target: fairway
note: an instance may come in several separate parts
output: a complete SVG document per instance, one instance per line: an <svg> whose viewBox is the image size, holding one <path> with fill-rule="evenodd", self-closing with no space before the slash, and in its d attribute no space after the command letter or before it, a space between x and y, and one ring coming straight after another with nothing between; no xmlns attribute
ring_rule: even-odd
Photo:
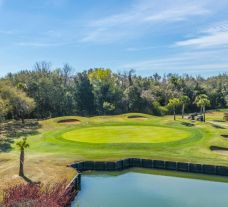
<svg viewBox="0 0 228 207"><path fill-rule="evenodd" d="M102 126L92 127L86 127L79 129L73 130L64 134L63 133L63 138L69 140L78 142L95 143L155 143L170 142L187 138L190 136L190 132L185 130L169 128L169 127L145 126L140 126L135 125L131 126L106 126L100 127Z"/></svg>

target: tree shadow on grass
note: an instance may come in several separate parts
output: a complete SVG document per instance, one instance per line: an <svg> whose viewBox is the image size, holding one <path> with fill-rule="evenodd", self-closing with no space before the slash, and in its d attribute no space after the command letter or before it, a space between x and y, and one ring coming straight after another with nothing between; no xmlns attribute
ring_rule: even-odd
<svg viewBox="0 0 228 207"><path fill-rule="evenodd" d="M182 125L189 127L191 127L196 126L194 124L187 122L181 122Z"/></svg>
<svg viewBox="0 0 228 207"><path fill-rule="evenodd" d="M16 139L23 136L35 135L39 133L38 130L41 127L37 120L26 120L24 124L23 125L20 121L12 120L11 121L7 121L0 123L0 152L9 152L12 148L11 146L12 144L15 140Z"/></svg>
<svg viewBox="0 0 228 207"><path fill-rule="evenodd" d="M24 175L22 176L21 176L27 183L31 184L35 184L39 185L41 182L40 181L36 182L31 180L31 179Z"/></svg>
<svg viewBox="0 0 228 207"><path fill-rule="evenodd" d="M24 176L20 176L28 183L31 183L32 185L33 181L32 180L27 177L28 176L22 175Z"/></svg>
<svg viewBox="0 0 228 207"><path fill-rule="evenodd" d="M222 120L211 120L216 122L220 122L224 123L226 121Z"/></svg>
<svg viewBox="0 0 228 207"><path fill-rule="evenodd" d="M0 142L0 152L8 152L12 149L11 145L13 142L13 140L11 139L1 139Z"/></svg>

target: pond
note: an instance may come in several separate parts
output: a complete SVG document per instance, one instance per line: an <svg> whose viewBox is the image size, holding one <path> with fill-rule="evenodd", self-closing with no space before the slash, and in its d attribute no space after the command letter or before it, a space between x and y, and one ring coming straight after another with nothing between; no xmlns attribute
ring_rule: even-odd
<svg viewBox="0 0 228 207"><path fill-rule="evenodd" d="M159 207L205 207L203 206L212 207L228 207L228 178L219 177L194 174L188 174L176 172L171 172L154 170L134 169L130 171L124 171L120 173L106 172L90 172L82 175L81 186L81 190L74 202L72 203L72 207L148 207L152 206Z"/></svg>

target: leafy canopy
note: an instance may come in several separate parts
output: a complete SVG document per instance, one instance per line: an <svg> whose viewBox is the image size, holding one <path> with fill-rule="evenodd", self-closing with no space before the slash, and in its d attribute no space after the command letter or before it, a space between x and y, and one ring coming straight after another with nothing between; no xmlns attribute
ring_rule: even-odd
<svg viewBox="0 0 228 207"><path fill-rule="evenodd" d="M210 100L209 100L207 95L205 94L201 94L197 96L195 100L196 105L199 107L203 107L210 106Z"/></svg>
<svg viewBox="0 0 228 207"><path fill-rule="evenodd" d="M170 107L174 107L179 106L181 102L180 103L180 99L176 98L173 98L169 100L168 106Z"/></svg>
<svg viewBox="0 0 228 207"><path fill-rule="evenodd" d="M16 145L21 149L19 150L24 150L24 149L29 147L29 144L27 143L27 139L25 136L24 138L16 143Z"/></svg>

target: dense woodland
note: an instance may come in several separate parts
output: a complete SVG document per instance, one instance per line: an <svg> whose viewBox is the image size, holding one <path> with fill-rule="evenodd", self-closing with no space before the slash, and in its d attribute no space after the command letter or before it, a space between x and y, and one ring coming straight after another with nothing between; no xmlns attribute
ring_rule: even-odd
<svg viewBox="0 0 228 207"><path fill-rule="evenodd" d="M33 70L23 70L15 74L10 73L4 77L0 79L0 118L19 118L23 120L26 118L36 118L40 119L68 115L81 115L86 116L110 114L117 114L131 112L139 112L157 115L163 115L173 113L174 109L178 113L184 110L187 112L192 112L199 111L202 106L199 101L200 96L208 100L203 105L210 109L224 108L228 106L228 74L223 74L207 78L199 77L195 77L187 75L181 76L174 74L168 74L161 77L158 73L148 77L143 77L135 74L134 69L122 74L118 73L114 73L109 69L97 68L75 74L69 65L65 65L61 68L51 69L50 64L46 62L35 63Z"/></svg>

